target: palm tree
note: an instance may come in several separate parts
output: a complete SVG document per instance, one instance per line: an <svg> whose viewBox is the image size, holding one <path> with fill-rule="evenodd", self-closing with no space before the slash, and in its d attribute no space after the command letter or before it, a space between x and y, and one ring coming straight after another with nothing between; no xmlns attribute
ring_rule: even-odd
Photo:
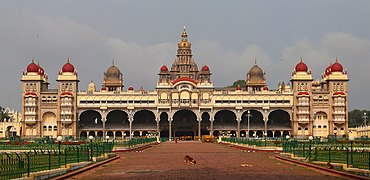
<svg viewBox="0 0 370 180"><path fill-rule="evenodd" d="M5 113L5 108L4 108L0 106L0 122L4 122L5 119L10 119L10 117L8 113L6 111Z"/></svg>

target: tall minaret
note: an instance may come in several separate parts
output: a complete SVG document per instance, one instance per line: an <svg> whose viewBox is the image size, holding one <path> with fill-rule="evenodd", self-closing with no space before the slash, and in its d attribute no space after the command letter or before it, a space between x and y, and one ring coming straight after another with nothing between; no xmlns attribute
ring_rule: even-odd
<svg viewBox="0 0 370 180"><path fill-rule="evenodd" d="M67 63L63 66L61 71L59 71L58 77L57 82L58 80L58 114L57 118L58 130L58 135L65 136L71 136L76 137L77 128L76 124L77 118L77 99L78 85L79 81L77 72L74 67L70 62L68 57Z"/></svg>
<svg viewBox="0 0 370 180"><path fill-rule="evenodd" d="M188 41L188 36L185 27L185 25L181 36L181 40L178 44L177 58L176 58L174 63L172 64L171 71L171 79L174 80L178 78L184 77L189 78L196 80L197 78L198 72L198 68L192 57L191 45Z"/></svg>

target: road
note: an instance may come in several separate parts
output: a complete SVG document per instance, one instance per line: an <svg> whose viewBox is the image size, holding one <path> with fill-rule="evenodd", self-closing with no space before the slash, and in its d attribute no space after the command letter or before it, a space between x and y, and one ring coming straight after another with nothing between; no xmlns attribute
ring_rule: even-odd
<svg viewBox="0 0 370 180"><path fill-rule="evenodd" d="M273 158L276 154L269 152L243 152L235 148L219 144L204 143L198 142L180 142L176 143L172 142L163 143L152 147L141 152L132 152L118 153L121 158L112 162L82 173L71 178L73 179L102 179L106 180L111 179L190 179L286 179L323 179L327 180L340 178L318 172L295 165L282 162ZM187 154L196 160L196 164L185 163L184 158Z"/></svg>

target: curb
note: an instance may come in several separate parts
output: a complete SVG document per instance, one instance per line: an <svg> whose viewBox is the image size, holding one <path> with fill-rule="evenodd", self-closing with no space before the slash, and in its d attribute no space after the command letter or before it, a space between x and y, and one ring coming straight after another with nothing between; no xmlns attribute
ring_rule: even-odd
<svg viewBox="0 0 370 180"><path fill-rule="evenodd" d="M154 144L150 144L143 146L138 147L131 149L119 150L115 150L111 152L128 152L140 150L140 151L143 150L147 149L153 146L153 145L157 145L161 143L152 143Z"/></svg>
<svg viewBox="0 0 370 180"><path fill-rule="evenodd" d="M90 170L104 164L120 158L119 156L114 156L116 157L113 157L109 159L99 162L83 168L73 171L70 172L63 175L52 178L50 179L53 180L59 180L66 179L75 175L79 174L88 170Z"/></svg>
<svg viewBox="0 0 370 180"><path fill-rule="evenodd" d="M318 169L322 171L324 171L335 174L342 176L346 178L357 179L362 179L366 180L370 179L370 178L365 177L357 175L344 172L331 169L323 168L325 167L315 165L308 163L303 162L291 159L279 156L280 155L275 155L275 158L280 159L278 160L286 161L297 164L308 167Z"/></svg>
<svg viewBox="0 0 370 180"><path fill-rule="evenodd" d="M218 144L226 145L224 146L229 146L237 149L244 150L250 150L258 152L282 152L282 150L269 150L259 149L246 147L232 144L228 143L221 142Z"/></svg>

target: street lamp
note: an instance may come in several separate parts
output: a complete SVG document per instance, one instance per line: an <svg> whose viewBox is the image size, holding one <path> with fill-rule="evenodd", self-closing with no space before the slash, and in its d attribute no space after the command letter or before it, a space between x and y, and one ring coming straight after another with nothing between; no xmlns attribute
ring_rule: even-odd
<svg viewBox="0 0 370 180"><path fill-rule="evenodd" d="M92 160L93 150L92 145L92 141L94 137L91 135L88 137L90 141L90 154L91 152L90 156L90 160Z"/></svg>
<svg viewBox="0 0 370 180"><path fill-rule="evenodd" d="M61 158L60 159L61 150L61 143L63 139L63 137L62 136L58 136L57 138L58 144L58 161L59 167L61 163L60 164Z"/></svg>
<svg viewBox="0 0 370 180"><path fill-rule="evenodd" d="M309 136L309 160L311 159L312 151L311 153L312 149L311 151L312 144L313 136Z"/></svg>
<svg viewBox="0 0 370 180"><path fill-rule="evenodd" d="M106 153L107 152L109 151L109 146L108 142L110 137L107 135L106 137L106 141L105 145L106 143L106 148L104 148L104 150L107 149Z"/></svg>
<svg viewBox="0 0 370 180"><path fill-rule="evenodd" d="M365 131L366 139L368 137L367 126L366 125L366 121L368 117L367 118L367 114L365 111L363 114L364 123Z"/></svg>
<svg viewBox="0 0 370 180"><path fill-rule="evenodd" d="M248 123L247 130L247 137L249 138L250 124L250 117L253 115L250 114L250 110L248 110L247 113L247 118L248 122L246 123Z"/></svg>
<svg viewBox="0 0 370 180"><path fill-rule="evenodd" d="M265 147L266 145L267 141L266 143L267 136L267 133L265 131L264 135L265 139Z"/></svg>

